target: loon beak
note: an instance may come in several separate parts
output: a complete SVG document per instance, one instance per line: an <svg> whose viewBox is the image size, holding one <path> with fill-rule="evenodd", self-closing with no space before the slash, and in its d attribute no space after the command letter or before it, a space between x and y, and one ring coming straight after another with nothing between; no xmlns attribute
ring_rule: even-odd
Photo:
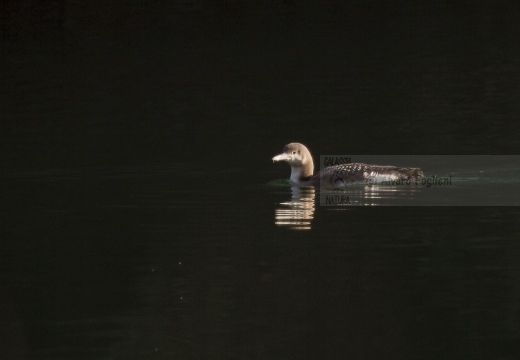
<svg viewBox="0 0 520 360"><path fill-rule="evenodd" d="M272 158L273 162L284 161L288 161L292 159L290 155L286 154L281 154Z"/></svg>

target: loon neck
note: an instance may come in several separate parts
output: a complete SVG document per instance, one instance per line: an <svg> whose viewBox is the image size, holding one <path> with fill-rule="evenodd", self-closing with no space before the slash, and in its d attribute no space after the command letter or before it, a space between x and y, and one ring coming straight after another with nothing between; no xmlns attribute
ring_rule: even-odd
<svg viewBox="0 0 520 360"><path fill-rule="evenodd" d="M301 164L300 166L291 166L291 174L290 179L293 183L297 183L297 184L310 179L313 175L313 167L312 158L311 160Z"/></svg>

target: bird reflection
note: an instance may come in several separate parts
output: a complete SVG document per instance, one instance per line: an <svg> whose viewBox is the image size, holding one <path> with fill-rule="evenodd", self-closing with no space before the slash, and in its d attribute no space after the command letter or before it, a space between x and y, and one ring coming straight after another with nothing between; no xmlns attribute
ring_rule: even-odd
<svg viewBox="0 0 520 360"><path fill-rule="evenodd" d="M418 205L415 198L419 193L421 189L414 186L394 186L366 185L362 184L354 185L350 184L342 188L331 188L323 187L319 188L311 187L302 187L295 185L291 187L291 199L285 202L281 202L275 210L275 224L284 227L295 230L310 230L316 209L316 198L318 198L318 204L325 208L334 208L338 210L345 209L351 206L381 206L404 205Z"/></svg>
<svg viewBox="0 0 520 360"><path fill-rule="evenodd" d="M408 187L369 185L347 186L346 189L331 190L326 188L322 188L319 197L321 206L330 207L345 207L353 205L359 206L417 205L414 201L415 196L419 190L412 186Z"/></svg>
<svg viewBox="0 0 520 360"><path fill-rule="evenodd" d="M291 188L292 196L290 201L280 203L280 207L275 210L275 225L283 226L295 230L310 230L313 217L314 217L315 205L315 187L306 187L292 186Z"/></svg>

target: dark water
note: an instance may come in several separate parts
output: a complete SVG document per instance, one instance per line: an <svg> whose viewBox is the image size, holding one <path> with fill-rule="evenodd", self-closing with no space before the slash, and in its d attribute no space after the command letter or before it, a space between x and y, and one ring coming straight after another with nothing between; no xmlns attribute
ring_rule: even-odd
<svg viewBox="0 0 520 360"><path fill-rule="evenodd" d="M354 358L378 358L385 356L408 358L515 358L519 350L519 212L516 207L326 207L315 206L308 231L295 231L284 225L275 225L275 214L291 196L290 187L257 184L228 185L221 179L209 187L200 184L197 170L189 171L189 164L158 167L89 169L79 171L17 174L17 182L3 178L3 204L8 208L3 215L2 287L3 351L15 358L55 359L242 358L342 358L346 354ZM223 178L235 176L232 171L222 173Z"/></svg>
<svg viewBox="0 0 520 360"><path fill-rule="evenodd" d="M513 206L450 206L453 199L469 199L465 191L495 200L494 205L515 205L520 171L515 163L462 162L451 156L418 164L428 173L452 173L465 184L435 193L425 188L354 189L367 206L322 206L319 190L291 188L284 179L290 174L286 164L272 164L270 159L292 140L306 143L314 154L419 155L515 155L519 154L520 68L518 4L510 2L440 2L425 4L401 1L392 5L375 2L240 2L234 1L157 3L146 7L136 2L54 2L48 6L36 1L2 8L2 95L0 201L0 359L375 359L516 359L520 350L520 208Z"/></svg>

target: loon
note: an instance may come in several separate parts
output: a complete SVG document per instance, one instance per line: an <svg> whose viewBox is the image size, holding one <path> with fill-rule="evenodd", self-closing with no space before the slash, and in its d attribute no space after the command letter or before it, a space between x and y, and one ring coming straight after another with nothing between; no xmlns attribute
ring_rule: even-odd
<svg viewBox="0 0 520 360"><path fill-rule="evenodd" d="M361 163L350 163L331 166L323 169L315 174L312 156L307 147L300 143L291 143L284 146L282 154L277 155L272 158L273 162L286 161L291 167L291 172L290 181L295 184L302 186L318 186L323 180L337 187L348 183L364 181L370 184L374 184L380 181L406 180L425 176L420 168L399 167L393 166L372 165Z"/></svg>

